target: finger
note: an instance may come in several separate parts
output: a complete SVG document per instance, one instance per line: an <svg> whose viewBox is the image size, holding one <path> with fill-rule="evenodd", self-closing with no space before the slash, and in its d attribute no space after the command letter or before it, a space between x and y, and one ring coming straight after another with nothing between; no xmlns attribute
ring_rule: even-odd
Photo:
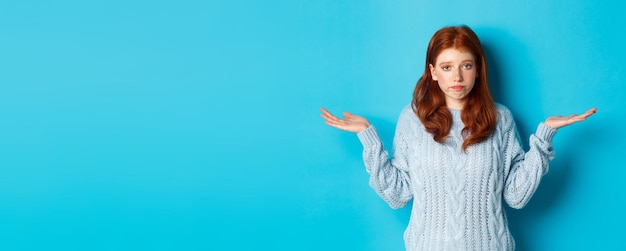
<svg viewBox="0 0 626 251"><path fill-rule="evenodd" d="M332 126L332 127L336 127L337 128L341 126L340 124L332 121L327 121L329 120L325 121L326 124Z"/></svg>
<svg viewBox="0 0 626 251"><path fill-rule="evenodd" d="M331 114L326 111L323 111L321 115L322 117L327 118L332 118L335 116Z"/></svg>
<svg viewBox="0 0 626 251"><path fill-rule="evenodd" d="M335 116L329 113L323 113L322 116L325 120L329 121L336 124L343 123L345 124L345 119L342 119Z"/></svg>
<svg viewBox="0 0 626 251"><path fill-rule="evenodd" d="M329 115L334 117L335 116L331 114L333 113L331 113L326 109L322 107L322 108L319 109L321 110L323 114Z"/></svg>
<svg viewBox="0 0 626 251"><path fill-rule="evenodd" d="M345 119L340 118L332 114L325 109L323 110L321 111L323 111L323 115L322 116L329 119L337 121L344 121Z"/></svg>
<svg viewBox="0 0 626 251"><path fill-rule="evenodd" d="M343 120L342 120L331 115L323 114L322 113L322 117L326 120L324 121L329 122L334 124L338 124L342 123Z"/></svg>
<svg viewBox="0 0 626 251"><path fill-rule="evenodd" d="M321 108L322 112L321 116L326 119L331 120L337 120L340 118L338 118L326 110L327 109Z"/></svg>
<svg viewBox="0 0 626 251"><path fill-rule="evenodd" d="M594 114L596 110L595 109L591 109L583 114L572 117L577 121L580 121L585 120L590 116Z"/></svg>
<svg viewBox="0 0 626 251"><path fill-rule="evenodd" d="M345 117L349 119L350 119L358 117L358 116L348 112L345 112L343 113L344 117Z"/></svg>
<svg viewBox="0 0 626 251"><path fill-rule="evenodd" d="M331 122L329 121L325 121L326 124L335 128L343 130L346 130L346 126L344 124Z"/></svg>
<svg viewBox="0 0 626 251"><path fill-rule="evenodd" d="M586 119L579 117L573 117L575 118L571 118L566 121L566 124L568 125L578 122L583 121Z"/></svg>
<svg viewBox="0 0 626 251"><path fill-rule="evenodd" d="M589 109L588 111L581 115L579 116L586 118L596 113L597 109L597 108L594 107L594 108Z"/></svg>

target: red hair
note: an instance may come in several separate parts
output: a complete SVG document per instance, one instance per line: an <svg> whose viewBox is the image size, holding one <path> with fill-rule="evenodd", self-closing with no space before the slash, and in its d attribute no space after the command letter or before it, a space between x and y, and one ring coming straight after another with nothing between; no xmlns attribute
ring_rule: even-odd
<svg viewBox="0 0 626 251"><path fill-rule="evenodd" d="M432 37L428 46L424 73L417 82L412 99L412 109L436 142L442 143L447 139L452 123L452 116L446 105L445 96L439 87L437 82L433 81L429 65L435 65L436 58L444 49L453 48L471 53L476 60L477 74L475 85L467 97L467 101L461 112L461 118L465 126L461 133L464 139L462 146L464 153L469 146L482 142L488 138L495 129L497 116L497 109L488 86L487 70L483 48L476 34L468 26L449 26L438 30Z"/></svg>

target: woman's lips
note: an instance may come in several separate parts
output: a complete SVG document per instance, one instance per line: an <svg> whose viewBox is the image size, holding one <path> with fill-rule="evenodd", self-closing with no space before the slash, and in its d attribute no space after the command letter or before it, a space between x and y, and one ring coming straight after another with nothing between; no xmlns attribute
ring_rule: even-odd
<svg viewBox="0 0 626 251"><path fill-rule="evenodd" d="M455 86L451 86L450 89L458 91L463 89L465 87L461 85L457 85Z"/></svg>

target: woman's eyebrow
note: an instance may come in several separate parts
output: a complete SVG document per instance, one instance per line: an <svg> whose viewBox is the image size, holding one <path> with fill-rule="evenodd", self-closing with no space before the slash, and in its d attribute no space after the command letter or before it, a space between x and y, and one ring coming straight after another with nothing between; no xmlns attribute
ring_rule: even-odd
<svg viewBox="0 0 626 251"><path fill-rule="evenodd" d="M439 66L447 64L452 64L452 61L444 61L442 62L441 62L438 64ZM472 59L465 59L467 60L462 60L461 63L472 62L472 63L476 62Z"/></svg>

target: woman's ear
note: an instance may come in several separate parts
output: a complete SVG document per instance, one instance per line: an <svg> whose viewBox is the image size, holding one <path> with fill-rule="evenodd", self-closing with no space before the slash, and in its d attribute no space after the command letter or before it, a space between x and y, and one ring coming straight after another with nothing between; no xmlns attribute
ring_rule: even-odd
<svg viewBox="0 0 626 251"><path fill-rule="evenodd" d="M431 64L429 64L429 67L431 75L433 80L436 81L438 80L436 75L434 66Z"/></svg>

